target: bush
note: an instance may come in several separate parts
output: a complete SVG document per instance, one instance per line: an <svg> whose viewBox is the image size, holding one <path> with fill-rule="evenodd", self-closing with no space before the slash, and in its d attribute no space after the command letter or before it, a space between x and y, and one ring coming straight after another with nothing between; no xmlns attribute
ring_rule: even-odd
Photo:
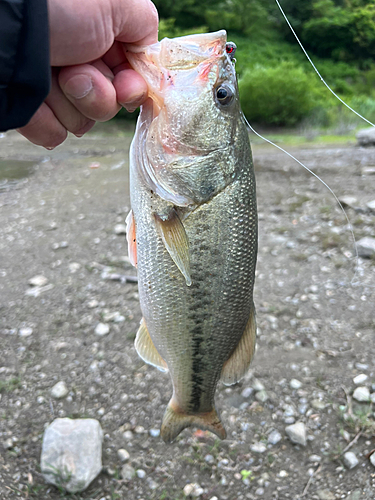
<svg viewBox="0 0 375 500"><path fill-rule="evenodd" d="M320 87L319 79L305 73L303 69L288 62L283 62L279 65L272 67L257 66L245 72L239 83L241 103L244 114L250 121L267 125L281 125L292 126L296 124L309 114L312 110L321 104L324 87Z"/></svg>

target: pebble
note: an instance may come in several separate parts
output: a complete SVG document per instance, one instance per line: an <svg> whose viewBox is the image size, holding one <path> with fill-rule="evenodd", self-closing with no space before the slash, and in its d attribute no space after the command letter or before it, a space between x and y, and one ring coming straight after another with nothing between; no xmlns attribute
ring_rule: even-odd
<svg viewBox="0 0 375 500"><path fill-rule="evenodd" d="M141 469L139 469L136 471L136 475L139 476L137 477L142 479L145 478L146 474L145 470Z"/></svg>
<svg viewBox="0 0 375 500"><path fill-rule="evenodd" d="M319 399L315 399L311 401L311 405L314 409L319 410L323 410L326 406L326 404L322 401Z"/></svg>
<svg viewBox="0 0 375 500"><path fill-rule="evenodd" d="M68 267L69 267L69 271L73 274L77 272L81 267L81 264L76 262L71 262L73 263L70 263Z"/></svg>
<svg viewBox="0 0 375 500"><path fill-rule="evenodd" d="M309 456L309 462L318 463L316 462L321 462L321 457L318 455L312 454L314 455Z"/></svg>
<svg viewBox="0 0 375 500"><path fill-rule="evenodd" d="M129 440L133 439L134 436L132 431L128 430L123 433L123 437L127 440Z"/></svg>
<svg viewBox="0 0 375 500"><path fill-rule="evenodd" d="M260 391L256 393L255 398L256 399L260 402L264 403L265 402L270 398L265 390L260 390Z"/></svg>
<svg viewBox="0 0 375 500"><path fill-rule="evenodd" d="M5 442L4 440L3 446L5 450L7 450L13 448L13 440L10 438L8 438Z"/></svg>
<svg viewBox="0 0 375 500"><path fill-rule="evenodd" d="M339 198L340 203L345 207L355 208L357 205L357 198L356 198L352 196L343 196Z"/></svg>
<svg viewBox="0 0 375 500"><path fill-rule="evenodd" d="M305 424L301 422L297 422L296 424L290 425L285 428L285 430L289 438L293 443L303 445L301 446L306 446L307 442L306 441L306 429Z"/></svg>
<svg viewBox="0 0 375 500"><path fill-rule="evenodd" d="M332 492L327 489L323 489L325 490L317 490L317 494L319 498L319 500L335 500L336 497L335 496Z"/></svg>
<svg viewBox="0 0 375 500"><path fill-rule="evenodd" d="M67 396L69 391L67 386L65 382L64 381L60 381L54 385L51 390L51 396L56 399L61 399Z"/></svg>
<svg viewBox="0 0 375 500"><path fill-rule="evenodd" d="M357 241L357 248L359 257L370 258L374 255L375 255L375 238L369 237L364 237Z"/></svg>
<svg viewBox="0 0 375 500"><path fill-rule="evenodd" d="M353 452L352 452L349 451L344 454L343 459L344 464L348 469L352 469L357 466L359 462L356 456Z"/></svg>
<svg viewBox="0 0 375 500"><path fill-rule="evenodd" d="M264 453L267 449L266 445L264 443L260 442L259 443L255 443L250 446L250 450L255 453Z"/></svg>
<svg viewBox="0 0 375 500"><path fill-rule="evenodd" d="M254 389L250 387L247 387L242 390L241 395L243 398L247 398L250 397L254 390Z"/></svg>
<svg viewBox="0 0 375 500"><path fill-rule="evenodd" d="M264 489L260 487L261 488L257 488L255 491L255 494L259 496L263 495L264 493Z"/></svg>
<svg viewBox="0 0 375 500"><path fill-rule="evenodd" d="M120 474L122 479L127 480L131 480L135 475L135 470L131 465L127 464L125 464L122 468Z"/></svg>
<svg viewBox="0 0 375 500"><path fill-rule="evenodd" d="M214 458L211 454L207 454L206 456L205 454L204 460L208 463L212 463L214 462Z"/></svg>
<svg viewBox="0 0 375 500"><path fill-rule="evenodd" d="M151 429L150 428L149 433L151 436L151 437L155 437L156 438L160 436L160 429Z"/></svg>
<svg viewBox="0 0 375 500"><path fill-rule="evenodd" d="M183 492L186 497L190 496L193 497L197 497L201 496L204 492L203 488L201 488L199 484L195 483L189 483L184 487Z"/></svg>
<svg viewBox="0 0 375 500"><path fill-rule="evenodd" d="M370 399L372 403L375 403L375 393L373 393L370 395Z"/></svg>
<svg viewBox="0 0 375 500"><path fill-rule="evenodd" d="M375 468L375 453L372 453L370 456L370 461Z"/></svg>
<svg viewBox="0 0 375 500"><path fill-rule="evenodd" d="M360 374L355 377L354 377L353 381L355 385L359 385L365 383L368 378L369 377L365 374Z"/></svg>
<svg viewBox="0 0 375 500"><path fill-rule="evenodd" d="M354 399L359 402L369 402L370 400L370 393L368 388L364 386L362 386L356 388L353 394L353 399Z"/></svg>
<svg viewBox="0 0 375 500"><path fill-rule="evenodd" d="M41 275L36 275L28 280L28 284L31 286L36 286L41 287L45 286L48 282L48 280L45 276Z"/></svg>
<svg viewBox="0 0 375 500"><path fill-rule="evenodd" d="M274 430L269 434L268 439L268 443L274 445L275 445L281 441L282 440L282 436L279 431L275 430Z"/></svg>
<svg viewBox="0 0 375 500"><path fill-rule="evenodd" d="M129 460L130 456L129 452L127 450L123 449L119 449L117 452L118 458L119 458L121 462L125 462Z"/></svg>
<svg viewBox="0 0 375 500"><path fill-rule="evenodd" d="M296 379L292 379L290 382L290 386L292 389L296 389L297 390L301 388L302 387L302 383L298 380Z"/></svg>
<svg viewBox="0 0 375 500"><path fill-rule="evenodd" d="M346 500L359 500L363 499L362 492L363 491L362 488L361 489L357 489L351 492L345 499Z"/></svg>
<svg viewBox="0 0 375 500"><path fill-rule="evenodd" d="M108 334L110 330L109 325L108 325L104 323L98 323L98 324L95 329L95 334L99 336L104 336Z"/></svg>
<svg viewBox="0 0 375 500"><path fill-rule="evenodd" d="M260 380L256 379L254 379L252 383L252 388L256 391L264 391L265 389L265 387Z"/></svg>
<svg viewBox="0 0 375 500"><path fill-rule="evenodd" d="M81 419L57 418L45 429L43 440L41 460L41 470L46 481L73 493L80 492L86 489L102 470L102 444L103 434L99 422L93 419Z"/></svg>
<svg viewBox="0 0 375 500"><path fill-rule="evenodd" d="M367 203L366 202L366 206L372 211L375 212L375 200L373 200Z"/></svg>
<svg viewBox="0 0 375 500"><path fill-rule="evenodd" d="M122 224L117 224L114 228L114 230L115 234L120 235L125 235L126 233L126 225Z"/></svg>
<svg viewBox="0 0 375 500"><path fill-rule="evenodd" d="M19 336L23 338L31 336L33 332L33 329L30 327L24 327L19 329Z"/></svg>

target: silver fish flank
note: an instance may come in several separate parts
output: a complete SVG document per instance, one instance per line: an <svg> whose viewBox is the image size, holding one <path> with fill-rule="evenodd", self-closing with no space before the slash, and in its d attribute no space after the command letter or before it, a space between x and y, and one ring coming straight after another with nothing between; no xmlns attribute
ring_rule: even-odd
<svg viewBox="0 0 375 500"><path fill-rule="evenodd" d="M132 209L128 218L129 255L138 268L139 292L143 318L135 342L137 352L143 360L170 374L173 385L173 394L163 418L161 435L166 442L173 441L184 428L191 426L209 430L224 439L226 432L215 409L214 396L219 379L227 385L235 384L247 371L254 353L256 328L253 292L257 251L257 219L255 181L248 133L241 113L236 75L233 62L234 44L227 44L225 30L213 33L164 40L148 47L129 47L128 58L133 68L141 74L148 84L149 98L141 110L130 154L130 184Z"/></svg>

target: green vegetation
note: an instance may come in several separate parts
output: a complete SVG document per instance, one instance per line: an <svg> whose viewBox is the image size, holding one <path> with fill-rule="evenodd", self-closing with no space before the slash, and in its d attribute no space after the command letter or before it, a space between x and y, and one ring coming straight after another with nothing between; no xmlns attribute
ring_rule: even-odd
<svg viewBox="0 0 375 500"><path fill-rule="evenodd" d="M238 47L236 55L242 105L245 114L252 123L275 126L295 126L300 123L307 127L334 127L343 133L365 124L332 96L310 66L284 20L274 0L154 0L161 18L159 38L172 37L193 33L226 29L230 40L234 40ZM325 80L342 99L371 121L375 121L375 5L373 0L283 0L281 4L298 35Z"/></svg>

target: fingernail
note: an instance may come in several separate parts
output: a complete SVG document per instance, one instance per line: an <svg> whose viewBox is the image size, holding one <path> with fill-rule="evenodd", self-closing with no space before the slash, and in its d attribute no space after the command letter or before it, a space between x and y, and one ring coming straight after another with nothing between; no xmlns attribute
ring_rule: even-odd
<svg viewBox="0 0 375 500"><path fill-rule="evenodd" d="M64 87L64 92L75 99L81 99L87 96L91 90L92 90L93 86L91 78L86 75L78 75L74 76L67 81Z"/></svg>
<svg viewBox="0 0 375 500"><path fill-rule="evenodd" d="M135 96L130 99L129 99L128 103L124 103L123 105L127 111L131 113L135 111L144 101L146 96L144 92L141 94L135 95Z"/></svg>

